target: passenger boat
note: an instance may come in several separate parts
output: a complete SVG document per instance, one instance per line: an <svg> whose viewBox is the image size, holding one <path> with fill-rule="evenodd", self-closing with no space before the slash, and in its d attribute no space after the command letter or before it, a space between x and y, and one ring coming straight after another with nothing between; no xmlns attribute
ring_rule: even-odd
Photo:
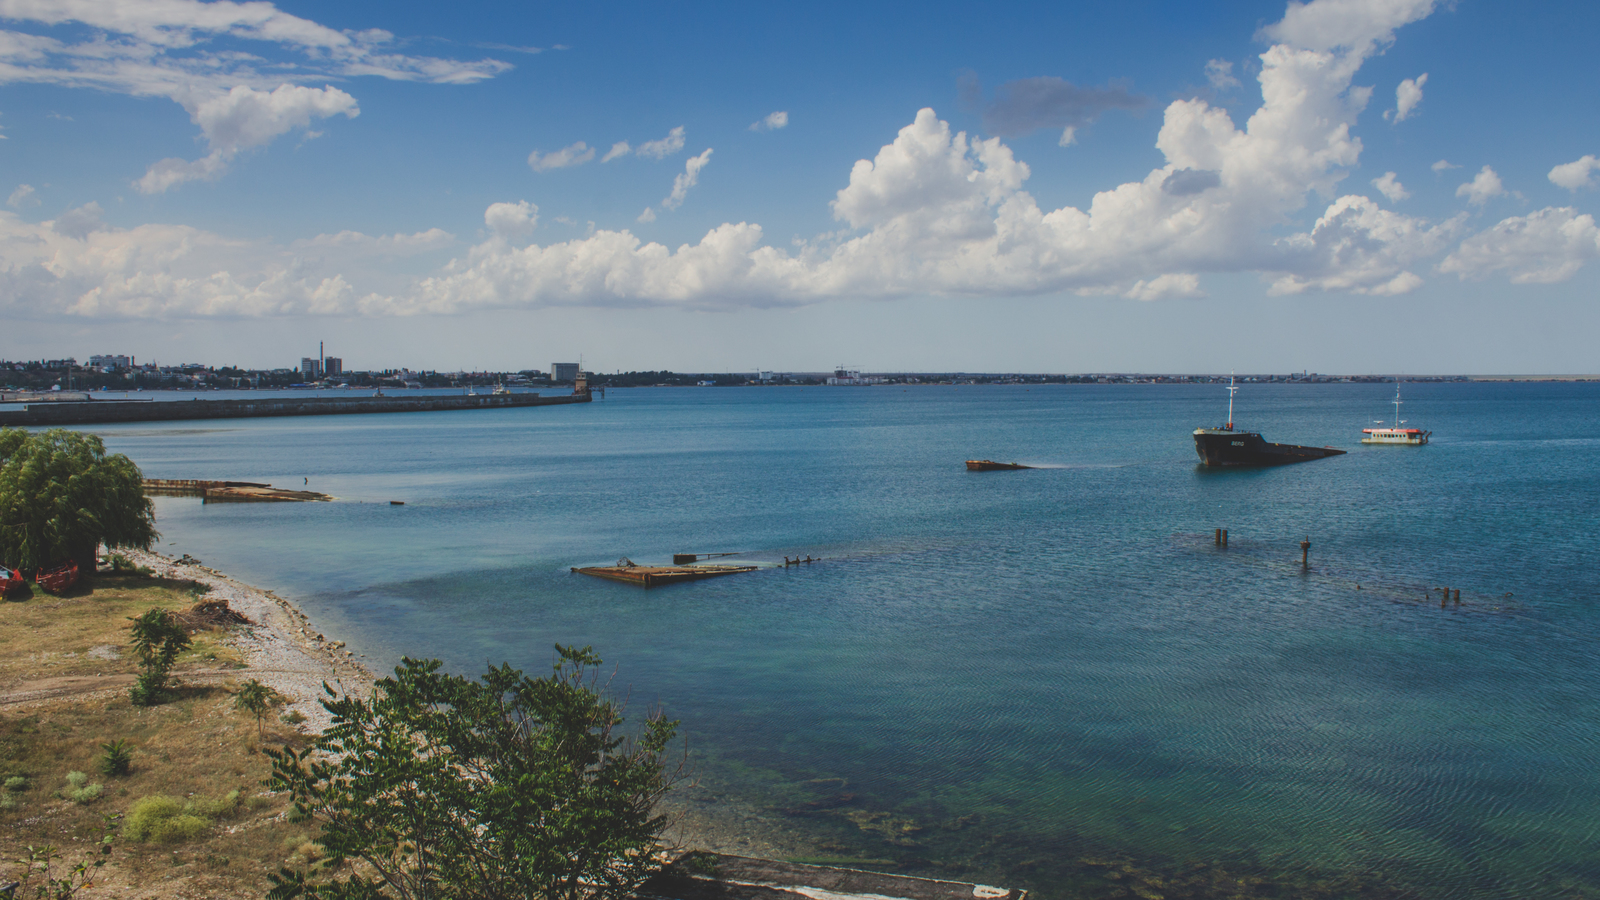
<svg viewBox="0 0 1600 900"><path fill-rule="evenodd" d="M1368 428L1362 430L1365 436L1360 441L1365 444L1381 444L1418 446L1427 444L1432 432L1413 428L1400 428L1405 422L1399 418L1401 401L1399 383L1397 382L1394 402L1395 410L1395 422L1392 428Z"/></svg>
<svg viewBox="0 0 1600 900"><path fill-rule="evenodd" d="M18 571L5 567L0 567L0 596L8 599L21 593L25 593L27 589L26 582Z"/></svg>
<svg viewBox="0 0 1600 900"><path fill-rule="evenodd" d="M49 569L40 569L35 580L38 585L46 591L53 594L59 594L69 589L78 582L80 576L79 567L75 561L68 562Z"/></svg>
<svg viewBox="0 0 1600 900"><path fill-rule="evenodd" d="M1203 465L1210 467L1237 466L1273 466L1343 455L1346 451L1330 447L1314 447L1266 442L1259 433L1233 430L1233 400L1238 388L1230 376L1228 422L1223 426L1213 428L1201 427L1193 432L1196 451Z"/></svg>
<svg viewBox="0 0 1600 900"><path fill-rule="evenodd" d="M1035 467L1014 463L1003 463L990 460L966 460L967 470L974 471L1017 470L1034 468Z"/></svg>

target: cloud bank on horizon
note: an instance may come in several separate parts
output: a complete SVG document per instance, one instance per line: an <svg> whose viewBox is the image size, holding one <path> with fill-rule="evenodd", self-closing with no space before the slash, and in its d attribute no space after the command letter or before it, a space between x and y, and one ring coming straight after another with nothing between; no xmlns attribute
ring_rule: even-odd
<svg viewBox="0 0 1600 900"><path fill-rule="evenodd" d="M1395 42L1397 29L1431 15L1440 0L1316 0L1289 4L1282 20L1261 29L1260 105L1240 127L1226 110L1198 97L1168 103L1155 144L1165 162L1146 176L1096 193L1087 208L1043 209L1024 186L1032 173L1001 137L1040 128L1064 128L1061 144L1101 110L1135 108L1145 100L1119 87L1083 89L1049 77L1009 85L983 111L989 139L954 130L931 108L924 109L870 160L858 160L829 206L842 229L784 249L770 244L759 223L727 222L675 250L623 230L598 229L579 239L538 244L538 207L524 199L496 202L485 211L486 237L431 274L404 279L384 274L374 260L436 252L459 244L443 230L375 237L348 232L285 245L236 240L183 225L107 228L95 203L37 224L0 210L0 307L15 316L167 317L448 314L481 309L579 305L723 309L803 305L827 300L923 296L1115 295L1141 301L1203 296L1204 275L1256 273L1277 296L1321 291L1396 296L1419 288L1428 272L1468 279L1500 276L1518 284L1563 282L1600 253L1600 227L1572 206L1549 207L1475 230L1468 210L1437 222L1385 208L1365 194L1338 192L1364 149L1352 131L1373 90L1353 83L1363 63ZM257 2L0 0L0 18L55 25L75 22L117 37L73 41L0 31L0 83L31 81L173 99L189 112L211 152L197 160L160 160L136 185L156 193L192 180L222 178L231 157L322 119L359 114L356 99L341 89L289 83L338 75L471 84L505 69L498 61L460 62L386 52L387 32L339 32ZM288 75L207 45L219 38L274 42L305 57ZM684 129L636 147L617 141L599 162L631 155L660 159L685 149ZM534 171L548 172L592 161L597 149L580 142L527 158ZM1456 193L1476 210L1509 192L1487 164ZM1419 114L1426 73L1400 84L1390 121L1396 125ZM1592 185L1593 156L1552 168L1549 181L1574 192ZM712 155L709 147L679 173L662 209L681 206ZM1370 183L1392 205L1410 196L1392 171ZM1217 89L1238 86L1230 66L1213 59L1202 74ZM1309 227L1294 230L1314 201L1326 204ZM788 114L773 113L758 131L784 127ZM11 195L14 209L31 200L25 184Z"/></svg>

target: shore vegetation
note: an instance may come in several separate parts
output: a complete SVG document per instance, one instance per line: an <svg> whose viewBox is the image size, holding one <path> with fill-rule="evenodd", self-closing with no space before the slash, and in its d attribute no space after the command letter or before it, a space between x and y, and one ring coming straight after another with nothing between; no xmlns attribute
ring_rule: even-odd
<svg viewBox="0 0 1600 900"><path fill-rule="evenodd" d="M275 877L271 900L295 898L539 897L548 900L622 900L658 869L668 821L657 805L678 779L682 766L668 763L677 723L654 711L634 736L623 736L624 710L593 675L602 661L589 650L558 646L552 673L540 679L506 666L491 667L479 681L444 673L438 660L404 660L393 676L379 680L370 701L329 692L323 703L334 724L308 749L273 751L273 786L292 796L297 813L318 823L324 860L317 870L287 868Z"/></svg>

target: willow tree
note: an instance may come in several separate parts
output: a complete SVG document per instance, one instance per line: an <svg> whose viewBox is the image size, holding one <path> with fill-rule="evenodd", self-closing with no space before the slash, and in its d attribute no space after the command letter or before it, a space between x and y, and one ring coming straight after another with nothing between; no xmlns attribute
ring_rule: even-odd
<svg viewBox="0 0 1600 900"><path fill-rule="evenodd" d="M148 549L156 539L153 505L143 492L141 472L124 454L108 454L99 436L60 429L32 433L14 428L0 428L0 563L26 571L74 559L85 573L93 573L97 547Z"/></svg>

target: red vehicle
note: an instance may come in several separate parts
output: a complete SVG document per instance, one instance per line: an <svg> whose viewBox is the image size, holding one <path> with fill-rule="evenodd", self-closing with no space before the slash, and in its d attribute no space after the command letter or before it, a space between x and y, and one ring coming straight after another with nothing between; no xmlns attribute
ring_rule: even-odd
<svg viewBox="0 0 1600 900"><path fill-rule="evenodd" d="M8 599L21 593L25 593L27 589L26 582L22 577L20 573L15 570L0 566L0 596Z"/></svg>
<svg viewBox="0 0 1600 900"><path fill-rule="evenodd" d="M70 588L78 582L80 575L78 566L75 561L69 561L53 568L39 570L35 582L46 591L53 594L59 594Z"/></svg>

